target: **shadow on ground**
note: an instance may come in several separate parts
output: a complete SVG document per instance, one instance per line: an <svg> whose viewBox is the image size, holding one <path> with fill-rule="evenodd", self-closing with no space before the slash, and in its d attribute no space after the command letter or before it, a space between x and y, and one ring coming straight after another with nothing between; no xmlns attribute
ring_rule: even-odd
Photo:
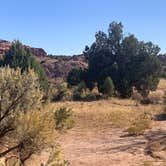
<svg viewBox="0 0 166 166"><path fill-rule="evenodd" d="M135 154L143 153L144 155L148 155L152 157L153 158L158 159L164 161L166 161L166 128L165 130L161 129L156 129L151 131L150 131L142 136L130 137L132 136L124 135L120 136L119 141L121 144L120 146L117 146L109 149L109 153L116 153L125 152ZM159 121L165 121L166 119L165 115L161 115L157 117Z"/></svg>
<svg viewBox="0 0 166 166"><path fill-rule="evenodd" d="M164 114L159 114L155 116L155 120L158 121L166 121L166 113L162 113Z"/></svg>

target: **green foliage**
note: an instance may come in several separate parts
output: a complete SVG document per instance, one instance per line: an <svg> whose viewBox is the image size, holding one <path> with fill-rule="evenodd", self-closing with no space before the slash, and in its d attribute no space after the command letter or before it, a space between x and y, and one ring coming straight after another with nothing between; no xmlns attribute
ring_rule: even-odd
<svg viewBox="0 0 166 166"><path fill-rule="evenodd" d="M124 78L118 81L118 88L117 86L118 92L122 98L127 98L131 97L132 93L133 95L132 87L129 79L128 81L126 78Z"/></svg>
<svg viewBox="0 0 166 166"><path fill-rule="evenodd" d="M73 117L73 113L72 110L65 107L63 107L59 108L57 111L56 109L55 116L55 125L57 130L64 131L73 127L74 123Z"/></svg>
<svg viewBox="0 0 166 166"><path fill-rule="evenodd" d="M0 143L7 146L9 150L0 149L0 158L6 155L10 152L17 151L19 154L22 163L29 158L32 154L40 152L46 147L50 146L54 141L54 128L55 130L53 115L49 112L40 110L42 105L43 92L41 92L37 74L31 69L27 71L21 72L21 69L12 69L8 67L3 67L5 68L0 68L0 83L1 81L0 88Z"/></svg>
<svg viewBox="0 0 166 166"><path fill-rule="evenodd" d="M112 79L109 77L107 77L104 82L104 83L102 87L103 94L108 95L106 96L112 97L114 94L114 85Z"/></svg>
<svg viewBox="0 0 166 166"><path fill-rule="evenodd" d="M146 97L148 94L150 90L155 90L158 84L159 80L160 73L161 67L160 62L157 57L158 53L160 49L156 46L149 42L148 43L140 42L139 45L138 56L133 56L131 60L133 61L129 63L129 68L132 79L133 83L138 91L140 92L143 97Z"/></svg>
<svg viewBox="0 0 166 166"><path fill-rule="evenodd" d="M6 52L3 62L1 64L2 66L6 66L9 65L10 67L15 69L19 67L23 73L23 71L27 71L30 67L30 69L34 69L34 70L38 75L39 80L40 84L43 89L43 90L47 91L49 85L48 82L47 77L44 70L40 64L40 63L36 61L34 56L30 51L26 50L24 46L18 41L14 41L12 44L11 48Z"/></svg>
<svg viewBox="0 0 166 166"><path fill-rule="evenodd" d="M78 68L75 68L71 70L68 75L67 80L68 84L72 86L78 85L81 81L81 76L82 78L81 74L82 76L82 69Z"/></svg>
<svg viewBox="0 0 166 166"><path fill-rule="evenodd" d="M96 84L94 78L93 79L94 73L93 73L88 69L84 69L86 70L82 71L82 80L86 85L86 86L89 90L93 90L95 88Z"/></svg>
<svg viewBox="0 0 166 166"><path fill-rule="evenodd" d="M130 97L133 92L132 87L134 87L140 92L142 96L146 98L151 90L155 90L159 81L161 66L157 56L160 50L160 48L156 45L151 42L146 43L142 41L138 41L138 39L133 35L123 36L123 27L121 23L112 22L109 27L108 35L103 32L99 31L95 36L97 40L92 44L90 48L86 47L84 54L88 61L88 68L85 72L83 79L87 85L87 87L91 87L93 89L96 82L99 89L99 91L103 92L101 87L106 77L111 77L114 83L115 89L121 97Z"/></svg>

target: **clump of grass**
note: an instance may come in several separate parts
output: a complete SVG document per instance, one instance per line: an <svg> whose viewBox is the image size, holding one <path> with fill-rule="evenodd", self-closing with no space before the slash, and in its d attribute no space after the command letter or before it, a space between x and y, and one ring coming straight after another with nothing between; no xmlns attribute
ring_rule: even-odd
<svg viewBox="0 0 166 166"><path fill-rule="evenodd" d="M57 130L64 131L68 129L71 129L73 126L74 125L73 112L70 108L64 107L60 107L60 108L56 110L55 115L55 123L56 127L55 127Z"/></svg>
<svg viewBox="0 0 166 166"><path fill-rule="evenodd" d="M144 161L143 166L153 166L153 165L152 161Z"/></svg>
<svg viewBox="0 0 166 166"><path fill-rule="evenodd" d="M152 124L152 119L151 115L145 112L146 113L142 114L135 119L131 125L127 130L127 131L129 134L130 135L139 135L144 134L144 133L146 130L151 128Z"/></svg>
<svg viewBox="0 0 166 166"><path fill-rule="evenodd" d="M113 126L116 127L123 128L129 126L132 120L132 112L128 112L121 110L118 110L110 112L109 117L110 120Z"/></svg>
<svg viewBox="0 0 166 166"><path fill-rule="evenodd" d="M46 164L42 163L41 164L40 166L69 166L70 164L70 162L69 161L64 159L64 155L59 145L55 145L57 146L53 147L48 160Z"/></svg>

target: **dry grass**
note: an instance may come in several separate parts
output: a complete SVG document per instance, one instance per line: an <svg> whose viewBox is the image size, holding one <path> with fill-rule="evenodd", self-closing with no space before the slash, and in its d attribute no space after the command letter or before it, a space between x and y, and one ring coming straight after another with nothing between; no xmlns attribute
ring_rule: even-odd
<svg viewBox="0 0 166 166"><path fill-rule="evenodd" d="M158 87L156 91L150 92L149 97L151 100L151 102L152 100L154 104L159 103L163 103L163 100L164 94L166 90L166 79L161 79L158 85Z"/></svg>
<svg viewBox="0 0 166 166"><path fill-rule="evenodd" d="M159 82L157 90L164 90L162 91L166 90L166 79L160 79L160 82Z"/></svg>
<svg viewBox="0 0 166 166"><path fill-rule="evenodd" d="M163 111L163 105L161 104L142 105L133 100L123 100L115 98L111 98L113 99L88 102L59 102L50 104L45 108L49 111L55 112L58 108L63 107L71 108L74 113L74 117L75 125L73 129L61 136L59 141L63 148L65 153L66 159L70 161L72 166L78 165L81 166L85 165L88 166L95 165L97 166L110 165L110 162L113 165L130 166L134 163L140 164L148 166L153 165L154 161L151 157L144 154L144 149L146 145L141 143L147 141L144 136L130 137L120 137L126 135L124 131L132 125L136 119L141 120L138 118L147 113L150 117ZM163 92L166 88L166 80L161 80L156 92L153 92L154 95L159 96L158 94L161 90ZM159 131L163 128L163 122L154 122L157 123L153 125L153 130ZM153 146L149 145L152 150L156 149L157 144L153 144ZM43 158L43 155L40 157ZM127 150L123 149L127 148Z"/></svg>
<svg viewBox="0 0 166 166"><path fill-rule="evenodd" d="M143 116L143 114L135 119L132 123L131 125L127 130L130 136L131 135L141 135L145 133L145 131L151 128L153 123L151 122L153 122L151 118L151 115L150 114L146 114L146 112Z"/></svg>
<svg viewBox="0 0 166 166"><path fill-rule="evenodd" d="M151 157L144 154L144 149L147 144L138 144L147 141L144 136L130 137L120 137L126 135L124 131L137 121L138 123L142 123L140 117L143 115L148 115L150 119L153 115L161 113L163 111L163 107L162 103L157 104L143 105L137 103L139 102L129 99L123 100L115 98L111 98L113 99L88 102L60 102L49 105L49 108L55 110L60 107L64 106L72 109L74 113L75 127L65 135L61 138L60 142L65 152L66 157L70 161L72 166L79 165L85 165L89 166L94 165L98 166L109 165L109 164L125 166L134 164L132 162L139 164L148 165L152 164L153 166L154 161ZM166 81L162 79L156 92L152 93L158 97L159 90L164 91L166 87L165 85ZM164 123L157 122L152 123L153 131L157 125L158 129ZM152 126L151 125L151 121L147 123L145 122L145 126L142 131L142 125L141 128L141 132ZM133 154L134 151L134 155L130 154L130 150ZM143 162L147 160L151 162ZM124 151L125 148L129 150ZM114 152L119 151L116 153Z"/></svg>
<svg viewBox="0 0 166 166"><path fill-rule="evenodd" d="M162 105L138 105L135 101L131 100L122 100L114 98L112 98L114 99L89 102L60 102L53 104L52 104L48 107L55 110L59 108L64 106L72 109L75 115L75 123L77 127L86 128L98 129L102 127L114 127L127 128L136 118L142 114L148 113L149 114L153 116L153 115L161 112L163 108L162 109Z"/></svg>
<svg viewBox="0 0 166 166"><path fill-rule="evenodd" d="M88 102L63 102L53 103L48 106L47 109L54 110L55 110L61 107L66 107L70 108L74 111L75 115L76 124L80 127L81 127L81 125L85 127L91 127L103 125L107 124L108 125L112 124L115 126L121 127L121 126L125 127L129 125L133 120L142 114L147 113L152 115L160 113L163 109L163 107L162 103L157 104L143 105L139 104L136 100L127 99L123 99L111 98L113 99ZM163 100L164 91L166 90L166 81L165 79L161 79L157 89L155 92L150 92L150 97L154 99L159 101Z"/></svg>

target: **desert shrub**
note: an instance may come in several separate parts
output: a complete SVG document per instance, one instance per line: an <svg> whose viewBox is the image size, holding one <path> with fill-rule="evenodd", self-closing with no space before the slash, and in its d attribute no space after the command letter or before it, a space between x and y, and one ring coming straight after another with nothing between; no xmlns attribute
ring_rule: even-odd
<svg viewBox="0 0 166 166"><path fill-rule="evenodd" d="M85 90L81 92L78 91L74 92L73 97L74 100L77 101L92 101L97 100L96 94L91 91L88 89Z"/></svg>
<svg viewBox="0 0 166 166"><path fill-rule="evenodd" d="M114 85L112 79L109 77L107 77L104 82L102 88L103 94L109 96L107 97L112 97L114 93Z"/></svg>
<svg viewBox="0 0 166 166"><path fill-rule="evenodd" d="M89 90L90 89L85 89L87 90L82 94L82 99L85 101L93 101L97 100L96 94Z"/></svg>
<svg viewBox="0 0 166 166"><path fill-rule="evenodd" d="M45 111L41 111L42 100L43 94L40 89L40 85L38 81L38 77L33 70L29 70L22 73L20 68L15 70L8 67L4 68L0 68L0 102L0 142L2 146L5 145L9 148L6 149L5 147L0 149L0 157L6 156L10 152L19 154L21 161L23 162L27 159L33 154L42 151L46 147L53 143L55 139L52 139L53 134L55 129L53 116L49 111L49 113Z"/></svg>
<svg viewBox="0 0 166 166"><path fill-rule="evenodd" d="M11 122L12 122L14 116L16 115L17 111L24 111L24 112L30 109L37 109L41 108L41 106L43 94L40 89L40 85L38 81L38 76L35 74L33 70L29 70L28 72L23 72L22 74L20 69L15 70L8 67L4 67L6 68L0 68L0 83L1 81L0 88L0 138L5 135L8 131L12 130Z"/></svg>
<svg viewBox="0 0 166 166"><path fill-rule="evenodd" d="M83 82L82 81L79 85L74 87L73 90L73 99L77 101L78 99L78 101L81 100L82 100L82 95L86 90L86 84Z"/></svg>
<svg viewBox="0 0 166 166"><path fill-rule="evenodd" d="M22 112L17 115L14 120L13 126L15 130L13 131L12 135L17 142L18 146L17 150L19 153L20 158L21 162L25 162L32 154L39 153L44 149L53 146L55 143L55 132L53 115L49 112L44 110L31 110L33 111Z"/></svg>
<svg viewBox="0 0 166 166"><path fill-rule="evenodd" d="M64 131L73 127L74 123L73 116L73 112L72 110L65 107L60 107L62 108L57 109L54 116L55 120L55 126L57 127L55 127L57 130Z"/></svg>
<svg viewBox="0 0 166 166"><path fill-rule="evenodd" d="M70 163L66 160L64 160L64 156L60 148L60 146L56 145L58 146L53 147L48 160L47 163L48 164L41 164L41 166L68 166Z"/></svg>
<svg viewBox="0 0 166 166"><path fill-rule="evenodd" d="M73 100L78 101L93 101L97 99L96 95L98 95L92 91L89 90L86 86L85 82L81 82L79 85L74 87L73 92Z"/></svg>
<svg viewBox="0 0 166 166"><path fill-rule="evenodd" d="M152 118L150 114L146 113L145 113L143 114L142 114L134 120L130 126L127 130L127 131L129 134L130 135L139 135L144 134L144 133L146 130L151 128L152 124Z"/></svg>
<svg viewBox="0 0 166 166"><path fill-rule="evenodd" d="M132 99L138 102L138 103L145 104L161 104L163 101L163 91L160 91L150 92L147 98L146 99L142 97L140 93L137 92L139 91L134 91L132 95Z"/></svg>
<svg viewBox="0 0 166 166"><path fill-rule="evenodd" d="M55 97L54 98L55 100L62 101L68 101L72 100L72 93L70 89L68 89L67 84L68 83L64 82L60 84L57 88L57 93Z"/></svg>
<svg viewBox="0 0 166 166"><path fill-rule="evenodd" d="M52 85L51 84L46 94L47 98L46 101L49 101L46 103L50 102L58 100L57 99L58 92L58 88Z"/></svg>

